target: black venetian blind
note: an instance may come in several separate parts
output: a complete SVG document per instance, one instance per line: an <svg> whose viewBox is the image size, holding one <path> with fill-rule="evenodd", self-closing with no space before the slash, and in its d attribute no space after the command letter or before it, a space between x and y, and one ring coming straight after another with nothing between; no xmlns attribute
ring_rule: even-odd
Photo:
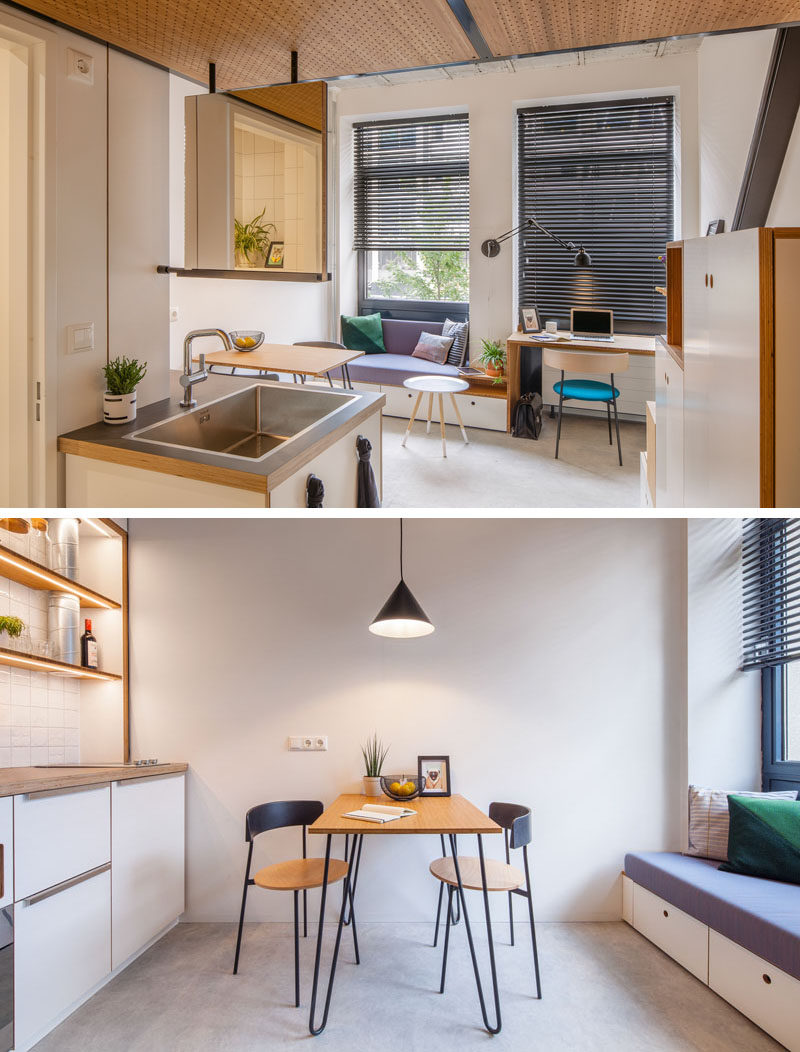
<svg viewBox="0 0 800 1052"><path fill-rule="evenodd" d="M773 518L746 520L743 533L743 669L764 668L780 665L800 658L800 519Z"/></svg>
<svg viewBox="0 0 800 1052"><path fill-rule="evenodd" d="M519 303L537 307L541 317L568 320L571 307L601 307L613 310L615 326L632 331L661 331L665 320L665 299L654 288L665 284L665 270L657 258L673 235L673 97L664 97L530 108L518 111L519 223L532 216L564 240L584 244L592 259L592 269L575 268L574 256L542 235L529 231L521 233L519 248Z"/></svg>
<svg viewBox="0 0 800 1052"><path fill-rule="evenodd" d="M355 124L354 129L354 181L355 226L354 249L359 250L467 250L469 238L469 127L467 115L450 115L418 119L402 119Z"/></svg>

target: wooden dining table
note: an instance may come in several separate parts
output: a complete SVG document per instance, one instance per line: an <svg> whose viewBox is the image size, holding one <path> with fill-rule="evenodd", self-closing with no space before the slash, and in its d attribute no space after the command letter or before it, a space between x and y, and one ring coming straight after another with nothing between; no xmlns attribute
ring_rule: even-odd
<svg viewBox="0 0 800 1052"><path fill-rule="evenodd" d="M352 923L355 946L358 940L355 931L355 895L364 836L386 836L390 837L432 835L448 838L456 873L458 901L468 940L484 1026L490 1034L500 1033L501 1025L500 1008L482 836L501 834L502 828L462 795L421 797L411 800L406 806L416 814L381 823L345 817L346 813L362 808L367 803L395 804L387 798L368 798L354 793L339 796L308 829L309 834L326 836L326 846L308 1031L315 1036L323 1032L327 1024L343 928ZM489 1020L458 859L457 836L476 835L489 951L489 959L495 1007L495 1023ZM328 873L331 860L332 837L345 835L345 852L348 870L344 880L341 904L322 1017L318 1024L315 1018L319 987ZM351 912L347 918L348 903Z"/></svg>
<svg viewBox="0 0 800 1052"><path fill-rule="evenodd" d="M208 352L203 356L206 366L230 367L235 371L238 367L264 372L276 372L304 376L325 377L333 387L330 374L340 368L345 386L352 388L348 368L350 362L362 356L363 352L334 347L324 347L309 345L289 345L265 343L251 351L241 350ZM200 361L200 354L195 354L192 361Z"/></svg>

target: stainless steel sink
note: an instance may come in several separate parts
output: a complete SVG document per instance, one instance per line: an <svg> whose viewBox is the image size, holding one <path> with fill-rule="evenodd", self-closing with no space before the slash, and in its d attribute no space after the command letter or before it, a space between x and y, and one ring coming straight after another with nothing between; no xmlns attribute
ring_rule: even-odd
<svg viewBox="0 0 800 1052"><path fill-rule="evenodd" d="M282 383L278 385L256 385L223 397L192 410L132 433L129 438L144 442L193 450L212 452L249 460L261 460L272 450L298 437L350 404L359 396L350 392L322 391Z"/></svg>

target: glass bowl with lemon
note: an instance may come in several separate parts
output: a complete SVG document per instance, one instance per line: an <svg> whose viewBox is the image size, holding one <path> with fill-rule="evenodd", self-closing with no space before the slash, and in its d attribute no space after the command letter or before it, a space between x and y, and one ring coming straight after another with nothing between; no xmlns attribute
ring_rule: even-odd
<svg viewBox="0 0 800 1052"><path fill-rule="evenodd" d="M229 334L234 349L238 351L253 351L263 344L265 337L265 333L261 331L249 330L239 330L237 331L231 331Z"/></svg>
<svg viewBox="0 0 800 1052"><path fill-rule="evenodd" d="M403 775L381 776L381 788L385 795L399 802L405 802L413 799L420 795L424 780L416 776Z"/></svg>

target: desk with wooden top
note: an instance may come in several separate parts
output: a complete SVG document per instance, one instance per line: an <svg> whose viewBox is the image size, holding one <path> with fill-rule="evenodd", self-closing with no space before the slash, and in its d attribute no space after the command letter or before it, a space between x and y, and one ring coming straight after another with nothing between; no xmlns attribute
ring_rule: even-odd
<svg viewBox="0 0 800 1052"><path fill-rule="evenodd" d="M534 392L542 394L542 348L550 347L566 351L599 352L612 353L625 352L638 357L655 358L656 336L617 334L610 340L599 341L563 339L541 340L521 332L514 332L507 339L507 432L511 431L514 408L523 393Z"/></svg>
<svg viewBox="0 0 800 1052"><path fill-rule="evenodd" d="M499 1033L501 1026L499 999L482 836L502 833L501 827L462 796L416 798L408 802L407 806L415 811L415 815L381 823L344 817L347 812L360 809L368 802L395 803L385 798L372 800L360 795L345 794L338 797L308 829L309 834L325 835L326 846L309 1023L309 1031L314 1037L323 1031L327 1023L343 927L351 923L355 928L354 899L364 836L440 835L448 837L458 882L458 896L470 950L484 1024L489 1033ZM496 1017L495 1026L489 1022L466 904L457 848L456 836L471 834L477 837ZM344 880L341 906L322 1019L318 1025L315 1021L315 1010L318 990L328 874L331 857L331 843L333 835L346 835L345 851L348 870ZM350 902L350 918L346 921L346 906Z"/></svg>
<svg viewBox="0 0 800 1052"><path fill-rule="evenodd" d="M332 387L331 372L341 369L346 386L352 387L347 369L348 363L361 356L363 352L337 348L300 345L264 344L252 351L216 351L205 354L204 359L207 366L225 366L234 368L245 368L262 372L274 372L327 378ZM198 353L193 356L193 361L200 361Z"/></svg>

